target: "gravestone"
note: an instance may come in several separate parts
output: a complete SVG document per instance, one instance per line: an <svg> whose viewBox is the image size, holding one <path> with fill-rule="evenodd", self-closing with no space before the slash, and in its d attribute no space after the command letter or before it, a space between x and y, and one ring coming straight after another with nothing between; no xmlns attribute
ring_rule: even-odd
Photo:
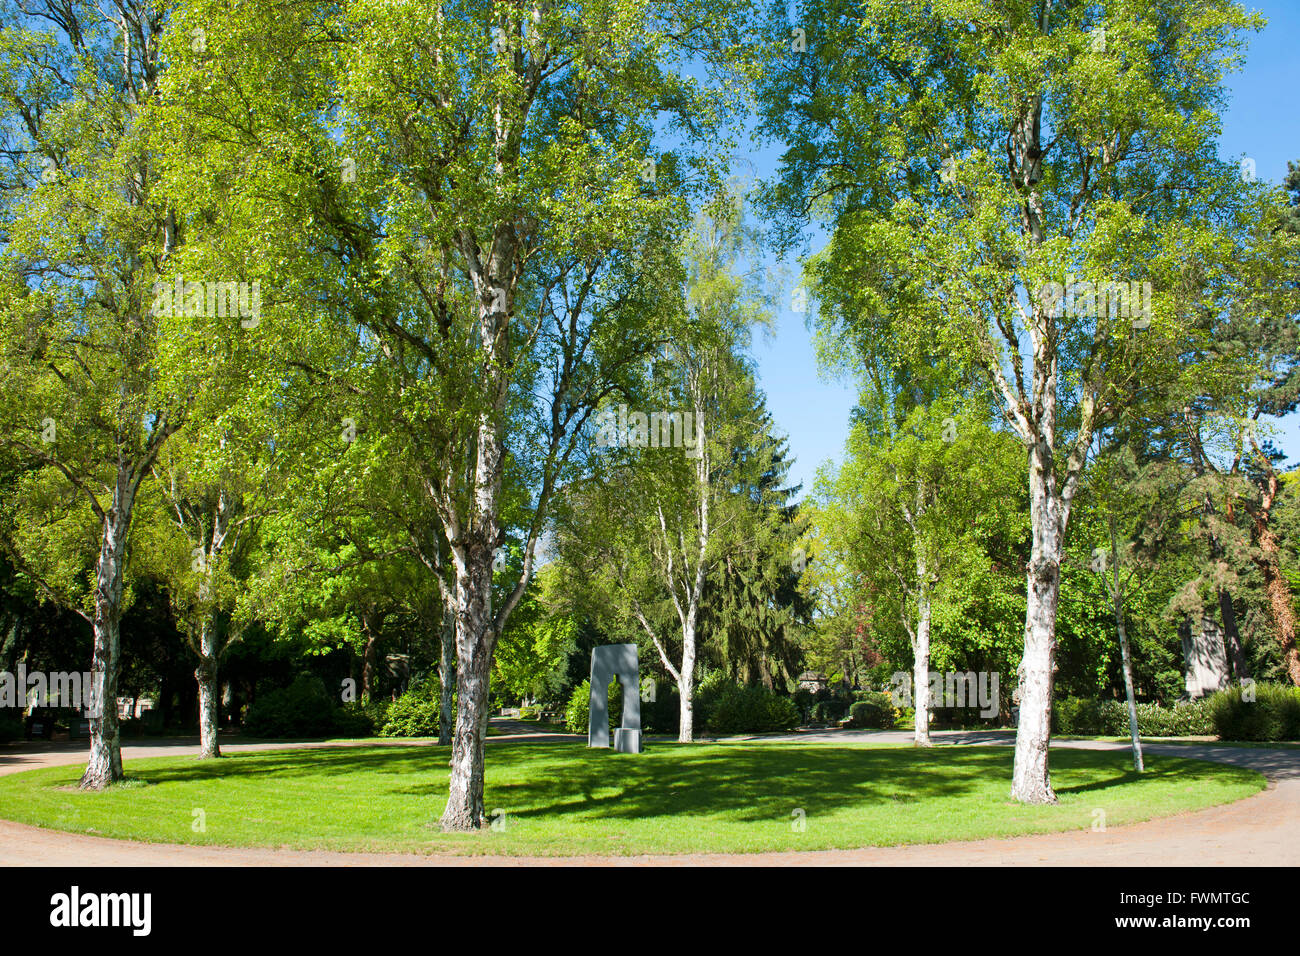
<svg viewBox="0 0 1300 956"><path fill-rule="evenodd" d="M615 733L615 750L626 753L641 753L641 738L639 668L636 644L605 645L593 648L591 666L588 747L610 747L608 719L608 683L617 676L623 691L623 703L620 728Z"/></svg>

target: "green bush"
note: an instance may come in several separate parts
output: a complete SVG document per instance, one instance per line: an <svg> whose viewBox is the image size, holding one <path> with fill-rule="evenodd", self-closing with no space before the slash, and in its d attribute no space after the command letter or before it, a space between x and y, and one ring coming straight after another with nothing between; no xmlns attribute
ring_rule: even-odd
<svg viewBox="0 0 1300 956"><path fill-rule="evenodd" d="M641 716L643 732L649 734L660 734L676 736L680 728L680 696L674 684L659 682L656 688L655 701L641 701Z"/></svg>
<svg viewBox="0 0 1300 956"><path fill-rule="evenodd" d="M590 682L586 680L575 687L566 707L565 716L565 727L572 733L587 735L589 728ZM622 699L622 685L615 681L608 693L608 707L609 723L611 735L621 715Z"/></svg>
<svg viewBox="0 0 1300 956"><path fill-rule="evenodd" d="M346 703L334 713L335 731L340 735L346 737L366 737L375 736L384 723L390 702L383 700L374 700L369 702L355 701Z"/></svg>
<svg viewBox="0 0 1300 956"><path fill-rule="evenodd" d="M1117 700L1093 700L1074 698L1063 698L1053 704L1053 728L1055 733L1067 735L1127 736L1130 732L1126 702ZM1138 703L1136 707L1139 735L1165 737L1209 735L1215 732L1208 698L1196 701L1176 703L1173 707L1163 707L1155 703Z"/></svg>
<svg viewBox="0 0 1300 956"><path fill-rule="evenodd" d="M249 707L243 729L251 737L305 737L330 735L336 730L335 715L338 708L329 695L322 680L309 673L302 673L288 687L276 689L260 694Z"/></svg>
<svg viewBox="0 0 1300 956"><path fill-rule="evenodd" d="M762 733L788 731L799 725L798 709L793 700L760 686L747 686L730 683L723 688L711 709L706 726L709 732L716 735L726 735L744 733Z"/></svg>
<svg viewBox="0 0 1300 956"><path fill-rule="evenodd" d="M1289 741L1300 740L1300 687L1272 684L1258 684L1254 687L1255 701L1243 700L1242 688L1234 687L1215 693L1208 698L1214 731L1223 740L1262 741Z"/></svg>
<svg viewBox="0 0 1300 956"><path fill-rule="evenodd" d="M895 725L896 713L889 695L881 692L868 692L859 695L859 699L850 706L848 727L856 728L889 729Z"/></svg>
<svg viewBox="0 0 1300 956"><path fill-rule="evenodd" d="M838 723L847 715L851 702L846 700L834 698L819 701L812 707L812 719L813 723L828 724Z"/></svg>
<svg viewBox="0 0 1300 956"><path fill-rule="evenodd" d="M437 737L439 730L439 703L436 693L431 697L424 688L411 688L387 706L384 720L378 732L380 737Z"/></svg>

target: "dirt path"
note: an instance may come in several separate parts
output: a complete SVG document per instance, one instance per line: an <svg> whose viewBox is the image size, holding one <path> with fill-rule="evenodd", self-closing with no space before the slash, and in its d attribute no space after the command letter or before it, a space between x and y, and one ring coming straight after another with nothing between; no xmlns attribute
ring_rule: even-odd
<svg viewBox="0 0 1300 956"><path fill-rule="evenodd" d="M1099 832L1084 831L929 845L779 853L620 857L514 858L497 856L463 857L208 847L138 843L63 832L0 821L0 866L400 866L737 865L741 866L842 865L1066 865L1143 866L1300 865L1300 750L1149 744L1150 753L1218 761L1259 770L1270 779L1267 791L1228 805ZM0 752L0 775L46 766L80 763L86 754L82 746L47 744ZM193 752L198 742L177 740L122 747L125 760ZM829 732L791 735L789 741L826 741L846 739L898 742L910 739L906 733ZM993 745L1010 743L1014 736L996 732L954 732L935 734L941 745ZM357 746L350 742L222 744L225 752L311 746ZM1062 741L1053 746L1089 749L1125 749L1126 745L1100 741ZM406 741L391 741L394 746L420 745Z"/></svg>

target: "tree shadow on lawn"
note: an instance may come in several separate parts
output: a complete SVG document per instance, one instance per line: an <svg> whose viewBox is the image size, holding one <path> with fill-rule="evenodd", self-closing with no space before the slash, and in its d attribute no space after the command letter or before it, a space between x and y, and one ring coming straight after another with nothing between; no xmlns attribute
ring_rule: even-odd
<svg viewBox="0 0 1300 956"><path fill-rule="evenodd" d="M1008 804L1013 752L1007 748L919 750L908 747L851 748L822 745L767 745L655 746L639 757L592 749L571 741L497 742L487 747L487 805L507 807L516 819L588 816L603 819L643 819L661 816L724 816L737 822L766 819L795 807L822 814L867 803L904 807L911 802L969 795L995 784L996 800ZM264 777L270 786L275 778L327 777L344 781L350 774L378 774L402 778L387 794L426 797L445 793L449 747L424 746L256 752L182 766L140 770L131 775L152 783ZM1063 796L1103 791L1138 781L1123 751L1054 751L1052 761L1057 793ZM1165 757L1140 777L1146 781L1172 777L1194 786L1216 774L1215 767L1199 764L1175 766ZM1079 773L1103 777L1073 784Z"/></svg>

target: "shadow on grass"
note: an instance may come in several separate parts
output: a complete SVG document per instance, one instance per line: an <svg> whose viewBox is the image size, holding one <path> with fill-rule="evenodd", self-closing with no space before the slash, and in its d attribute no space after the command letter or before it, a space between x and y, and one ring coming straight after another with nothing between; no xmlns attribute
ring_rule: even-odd
<svg viewBox="0 0 1300 956"><path fill-rule="evenodd" d="M1006 748L919 750L908 747L855 748L792 744L772 745L656 746L640 756L621 755L569 741L502 741L487 747L487 804L508 808L515 818L638 820L683 815L721 817L738 823L787 815L794 806L819 815L866 803L903 807L915 801L967 796L983 791L987 800L1008 799L1013 753ZM390 795L428 797L445 793L449 748L434 746L261 751L176 766L135 769L131 776L151 784L197 782L220 779L273 780L318 777L341 779L354 774L373 775L367 790ZM1054 751L1052 776L1059 795L1094 793L1138 782L1122 751ZM1214 766L1155 760L1141 780L1172 778L1193 786L1216 775Z"/></svg>

